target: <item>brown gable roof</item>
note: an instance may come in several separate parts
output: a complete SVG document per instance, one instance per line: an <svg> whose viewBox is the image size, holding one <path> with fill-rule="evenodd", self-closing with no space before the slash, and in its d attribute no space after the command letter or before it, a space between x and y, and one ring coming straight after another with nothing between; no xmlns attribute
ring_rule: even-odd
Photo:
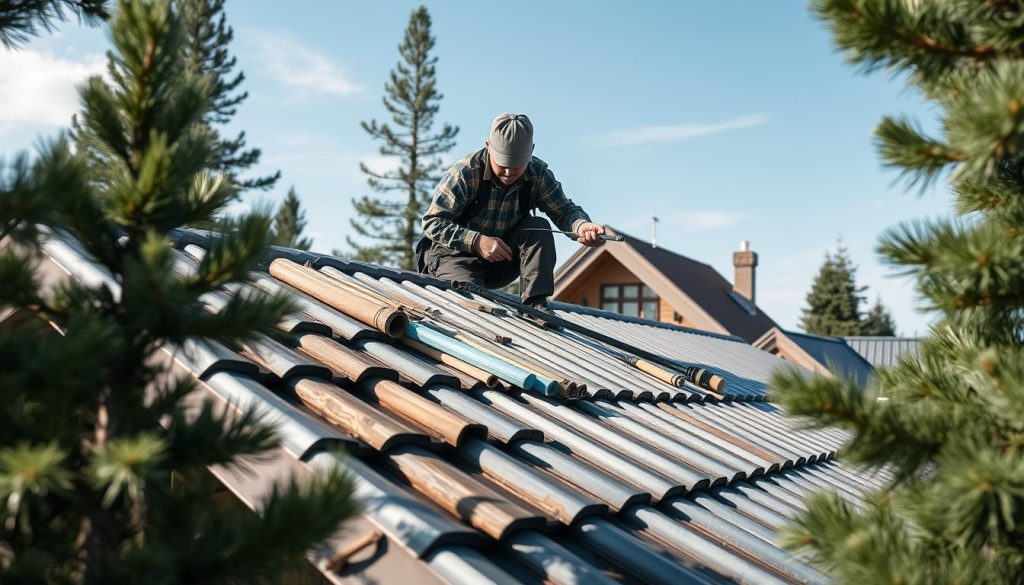
<svg viewBox="0 0 1024 585"><path fill-rule="evenodd" d="M662 274L674 286L732 334L752 342L777 324L759 308L753 316L745 307L745 299L737 300L732 290L732 284L710 266L666 249L654 247L649 243L612 228L612 232L625 237L625 243L608 245L627 245L654 269ZM581 260L580 256L599 249L583 249L567 261L566 265Z"/></svg>

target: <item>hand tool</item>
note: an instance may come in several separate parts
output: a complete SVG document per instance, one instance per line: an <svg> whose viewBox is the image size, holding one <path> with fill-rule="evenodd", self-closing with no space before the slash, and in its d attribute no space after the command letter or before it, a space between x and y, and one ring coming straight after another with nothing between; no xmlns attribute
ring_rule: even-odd
<svg viewBox="0 0 1024 585"><path fill-rule="evenodd" d="M559 234L563 234L575 240L579 239L581 236L573 232L540 228L523 228L519 231L541 231ZM606 241L613 241L620 242L624 241L624 237L619 235L614 235L598 234L598 239Z"/></svg>

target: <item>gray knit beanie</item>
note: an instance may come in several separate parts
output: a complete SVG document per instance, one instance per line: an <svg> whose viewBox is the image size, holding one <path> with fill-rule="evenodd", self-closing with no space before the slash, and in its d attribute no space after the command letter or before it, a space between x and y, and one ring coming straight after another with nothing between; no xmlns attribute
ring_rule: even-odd
<svg viewBox="0 0 1024 585"><path fill-rule="evenodd" d="M534 146L533 139L533 125L525 114L502 113L493 120L488 142L489 150L489 157L498 165L504 167L526 167L531 158Z"/></svg>

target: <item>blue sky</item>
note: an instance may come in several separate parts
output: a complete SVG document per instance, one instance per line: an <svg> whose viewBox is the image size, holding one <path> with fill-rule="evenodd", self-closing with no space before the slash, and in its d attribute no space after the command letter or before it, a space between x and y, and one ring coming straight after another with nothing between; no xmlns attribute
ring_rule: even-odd
<svg viewBox="0 0 1024 585"><path fill-rule="evenodd" d="M445 96L437 119L462 128L449 161L483 145L492 116L503 111L527 112L535 124L536 155L549 163L569 195L597 220L642 238L650 237L652 214L660 217L658 244L713 266L732 280L731 254L745 238L759 254L757 303L783 327L796 328L807 291L825 253L842 237L859 269L857 279L891 308L902 334L924 333L929 317L919 312L911 283L880 263L874 250L880 232L901 221L950 213L951 197L943 184L922 194L905 191L894 171L883 169L871 143L871 132L884 114L908 113L933 126L935 116L900 81L883 75L858 75L833 48L829 34L802 3L725 0L713 2L523 2L509 3L452 0L426 3L433 17L439 86ZM353 198L369 192L357 167L361 160L379 169L390 165L359 127L360 121L386 116L379 100L410 13L420 2L284 2L227 0L226 12L237 36L233 47L249 96L233 122L263 154L262 172L280 169L284 175L275 191L247 197L244 204L277 203L292 184L301 196L317 251L343 247ZM57 34L36 39L16 54L0 52L0 154L6 158L57 132L76 109L75 83L101 69L108 42L104 31L67 23ZM560 260L572 254L575 243L559 240Z"/></svg>

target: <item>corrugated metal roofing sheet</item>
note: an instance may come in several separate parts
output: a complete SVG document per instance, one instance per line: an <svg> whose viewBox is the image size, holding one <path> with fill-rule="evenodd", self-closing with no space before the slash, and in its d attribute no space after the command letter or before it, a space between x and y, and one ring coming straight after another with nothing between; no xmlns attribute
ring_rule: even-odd
<svg viewBox="0 0 1024 585"><path fill-rule="evenodd" d="M844 378L852 376L858 385L862 386L866 385L871 375L872 365L863 357L840 338L823 337L815 335L786 331L785 334L820 364L837 376Z"/></svg>
<svg viewBox="0 0 1024 585"><path fill-rule="evenodd" d="M918 357L921 338L893 337L865 336L843 337L843 341L874 366L895 366L902 355L907 355L914 358Z"/></svg>
<svg viewBox="0 0 1024 585"><path fill-rule="evenodd" d="M232 403L258 402L280 426L287 456L312 469L340 466L352 473L367 509L364 519L413 557L435 578L447 582L658 583L819 583L827 579L800 559L782 551L775 543L779 527L802 508L810 491L832 490L858 504L865 490L882 485L887 475L865 476L843 467L834 457L845 436L834 430L805 431L777 406L764 401L764 386L775 367L793 367L738 340L616 318L559 304L559 315L686 364L699 364L728 378L722 399L693 385L676 389L607 354L595 343L576 332L542 329L512 313L490 313L467 308L466 297L437 282L416 275L278 248L274 254L319 268L329 266L386 296L414 299L448 315L448 323L510 336L515 356L585 384L586 395L576 401L501 385L492 389L393 340L296 289L262 273L254 287L226 293L287 290L302 309L281 328L304 331L289 346L269 338L244 349L196 343L190 358L186 348L175 348L178 364L205 381L211 392ZM51 257L75 277L103 283L103 275L57 237L45 248L60 250ZM342 458L325 448L338 443L351 445L349 458ZM201 235L183 231L180 244L203 244Z"/></svg>

